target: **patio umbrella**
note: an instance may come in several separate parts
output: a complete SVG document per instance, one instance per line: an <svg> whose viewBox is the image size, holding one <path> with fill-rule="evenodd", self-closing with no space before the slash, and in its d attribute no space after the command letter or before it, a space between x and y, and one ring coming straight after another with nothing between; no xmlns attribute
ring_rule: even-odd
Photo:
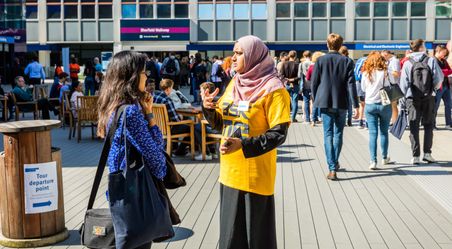
<svg viewBox="0 0 452 249"><path fill-rule="evenodd" d="M393 125L390 130L390 133L400 140L402 137L406 128L407 128L408 124L407 119L407 115L406 110L403 110L403 108L400 112L396 121Z"/></svg>

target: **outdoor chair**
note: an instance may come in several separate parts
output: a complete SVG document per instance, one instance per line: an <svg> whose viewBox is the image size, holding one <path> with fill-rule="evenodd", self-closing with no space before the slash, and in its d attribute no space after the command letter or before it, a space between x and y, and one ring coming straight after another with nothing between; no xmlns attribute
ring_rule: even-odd
<svg viewBox="0 0 452 249"><path fill-rule="evenodd" d="M77 120L74 116L72 110L72 105L69 99L69 97L70 91L64 91L63 94L63 101L62 106L64 107L63 110L62 116L63 118L63 122L64 124L66 120L66 116L69 122L69 134L68 138L70 141L71 137L75 137L76 126Z"/></svg>
<svg viewBox="0 0 452 249"><path fill-rule="evenodd" d="M64 116L62 113L64 108L59 98L49 98L48 90L48 86L44 84L42 85L36 85L35 84L33 93L34 97L34 100L45 99L49 100L49 104L54 105L55 109L57 109L59 112L58 119L61 120ZM64 126L64 121L63 124Z"/></svg>
<svg viewBox="0 0 452 249"><path fill-rule="evenodd" d="M191 149L191 156L193 160L195 155L194 136L194 120L185 120L177 122L170 122L168 114L167 109L165 104L153 104L153 111L155 120L157 125L160 129L163 135L163 139L166 140L166 150L168 155L171 155L172 151L172 143L175 142L189 144ZM177 125L188 125L190 128L190 133L176 134L171 134L171 127L175 126ZM186 138L190 138L190 141L178 140L181 138Z"/></svg>
<svg viewBox="0 0 452 249"><path fill-rule="evenodd" d="M206 160L206 157L207 145L214 144L219 144L222 138L222 134L210 134L206 132L206 126L209 124L207 120L202 120L201 123L201 133L202 137L201 146L202 160ZM206 141L209 139L211 139L210 141Z"/></svg>
<svg viewBox="0 0 452 249"><path fill-rule="evenodd" d="M92 139L94 139L94 127L97 126L98 118L98 96L78 96L77 98L77 102L80 105L76 108L77 112L77 125L78 135L77 142L80 142L81 138L81 134L82 126L83 124L88 123L91 127Z"/></svg>
<svg viewBox="0 0 452 249"><path fill-rule="evenodd" d="M35 120L39 118L39 112L38 105L37 101L33 101L21 102L17 101L17 99L14 93L11 93L11 95L15 108L15 120L18 121L19 121L19 119L20 113L25 114L23 113L28 113L32 112Z"/></svg>

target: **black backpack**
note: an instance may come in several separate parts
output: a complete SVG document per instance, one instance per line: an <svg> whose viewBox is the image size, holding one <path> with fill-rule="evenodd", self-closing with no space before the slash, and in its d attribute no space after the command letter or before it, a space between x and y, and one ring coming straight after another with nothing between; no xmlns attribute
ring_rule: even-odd
<svg viewBox="0 0 452 249"><path fill-rule="evenodd" d="M167 63L165 67L166 74L167 73L172 73L176 72L177 68L176 70L176 63L175 59L172 59L170 58Z"/></svg>
<svg viewBox="0 0 452 249"><path fill-rule="evenodd" d="M207 71L205 66L201 64L198 64L195 68L194 73L195 71L195 76L197 83L201 84L202 83L206 82L206 73Z"/></svg>
<svg viewBox="0 0 452 249"><path fill-rule="evenodd" d="M412 81L410 86L414 99L421 99L432 95L434 89L433 80L433 73L431 69L428 64L429 57L427 55L423 55L419 61L416 61L411 58L409 59L412 64L411 77L411 81Z"/></svg>

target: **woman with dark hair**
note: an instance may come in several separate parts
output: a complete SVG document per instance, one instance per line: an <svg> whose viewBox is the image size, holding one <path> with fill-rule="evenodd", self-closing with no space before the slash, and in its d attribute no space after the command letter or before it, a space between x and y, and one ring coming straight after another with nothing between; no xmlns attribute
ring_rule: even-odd
<svg viewBox="0 0 452 249"><path fill-rule="evenodd" d="M84 74L85 78L84 82L85 86L85 96L94 96L95 94L95 81L96 71L92 61L90 60L88 60L85 65Z"/></svg>
<svg viewBox="0 0 452 249"><path fill-rule="evenodd" d="M246 36L241 38L235 43L232 68L236 74L220 99L217 103L212 102L220 90L216 89L213 93L207 89L204 94L203 103L203 112L213 129L222 132L223 137L220 148L221 155L220 164L220 234L219 249L277 249L276 235L274 193L277 153L275 149L285 141L291 119L290 114L290 97L274 66L274 62L270 56L266 45L258 38L254 36Z"/></svg>
<svg viewBox="0 0 452 249"><path fill-rule="evenodd" d="M123 105L128 105L125 109L125 120L121 117L119 118L116 130L111 139L111 148L109 152L107 163L110 173L121 171L126 167L125 148L126 139L128 144L127 148L132 147L142 156L143 165L149 168L152 174L158 179L162 179L166 174L166 164L165 157L163 153L163 137L153 118L152 109L153 98L146 92L145 87L146 78L145 69L145 56L137 52L123 51L118 53L112 58L106 73L105 82L101 87L99 101L99 120L97 134L104 139L108 134L108 128L112 121L119 107ZM150 248L152 243L152 238L148 241L150 242L138 248Z"/></svg>
<svg viewBox="0 0 452 249"><path fill-rule="evenodd" d="M200 53L196 53L195 56L195 61L191 69L192 78L191 89L191 93L193 94L195 103L199 103L200 101L200 96L199 92L200 86L202 83L206 82L206 77L207 69L204 63Z"/></svg>
<svg viewBox="0 0 452 249"><path fill-rule="evenodd" d="M382 161L381 165L384 166L390 163L390 159L388 155L389 139L389 134L388 130L392 114L392 105L383 105L380 94L380 90L385 86L389 86L390 83L395 81L393 75L389 73L385 59L379 52L373 51L369 55L364 63L362 71L361 87L365 94L365 113L367 120L369 131L369 144L370 156L371 156L369 169L373 170L377 169L377 143L379 131L381 142L380 142L382 157Z"/></svg>
<svg viewBox="0 0 452 249"><path fill-rule="evenodd" d="M451 99L451 93L450 91L451 87L449 79L449 75L452 75L452 70L447 61L447 57L449 56L449 52L446 46L442 45L438 45L435 50L435 54L434 55L444 75L444 80L439 90L437 90L435 98L435 113L437 113L442 99L444 101L446 129L452 129L452 125L451 110L452 106ZM435 129L436 127L436 118L435 120Z"/></svg>

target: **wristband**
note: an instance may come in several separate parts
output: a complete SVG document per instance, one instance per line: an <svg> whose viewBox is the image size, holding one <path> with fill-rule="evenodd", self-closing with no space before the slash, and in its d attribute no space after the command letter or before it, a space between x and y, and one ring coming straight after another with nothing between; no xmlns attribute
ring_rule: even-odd
<svg viewBox="0 0 452 249"><path fill-rule="evenodd" d="M147 113L149 114L145 114L146 119L149 120L154 119L154 114L152 113Z"/></svg>

